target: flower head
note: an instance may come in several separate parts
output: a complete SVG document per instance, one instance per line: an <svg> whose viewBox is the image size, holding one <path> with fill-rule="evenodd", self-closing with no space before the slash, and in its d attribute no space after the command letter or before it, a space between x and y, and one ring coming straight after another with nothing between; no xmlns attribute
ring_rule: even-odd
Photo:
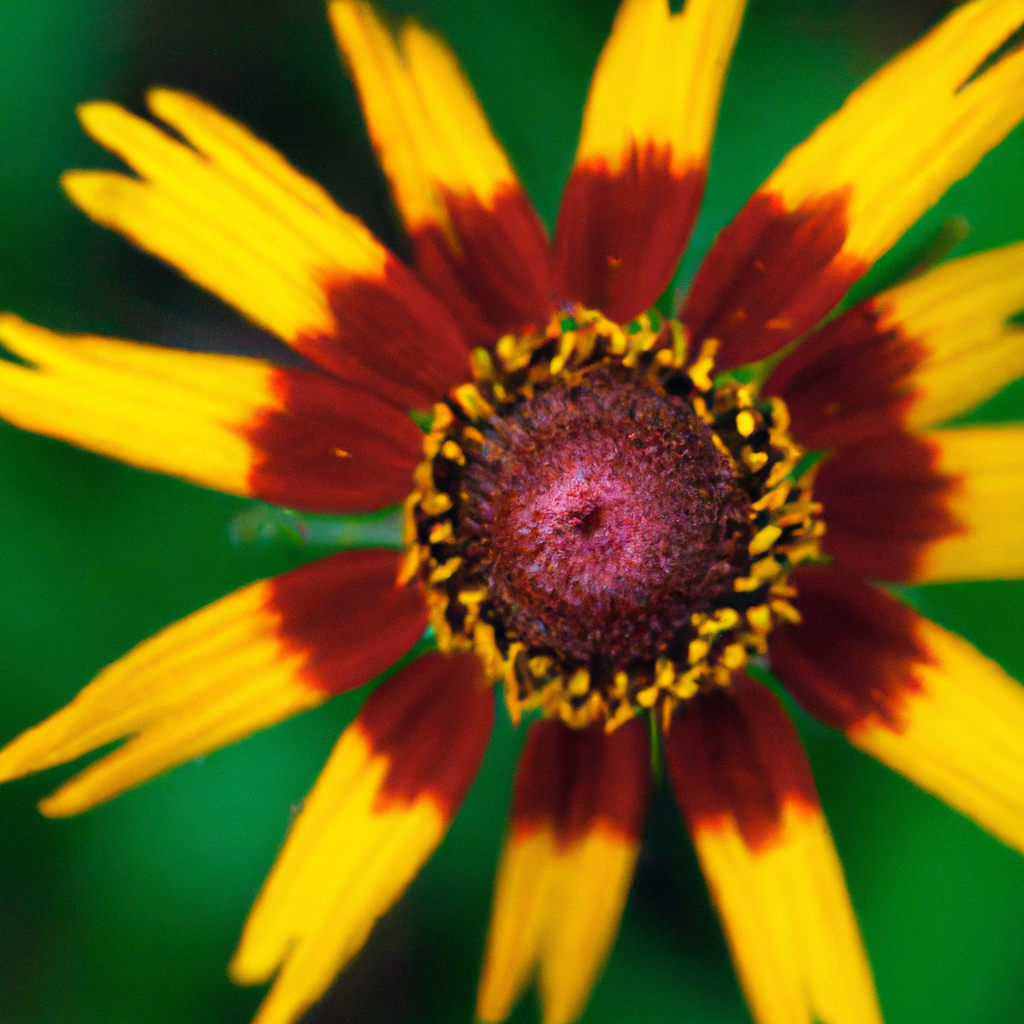
<svg viewBox="0 0 1024 1024"><path fill-rule="evenodd" d="M230 969L239 982L274 982L257 1020L288 1024L324 992L440 841L472 784L492 729L496 687L515 722L530 717L496 889L476 1012L483 1021L502 1021L535 975L547 1024L578 1018L614 937L638 852L656 744L710 884L748 1002L761 1024L818 1018L836 1024L880 1020L869 969L803 748L776 695L757 678L769 666L800 705L1024 851L1024 693L995 663L909 608L879 584L1023 576L1024 428L937 428L1024 372L1020 330L1007 321L1024 303L1024 244L947 262L828 318L850 287L940 195L1024 118L1024 51L993 55L1024 21L1020 0L972 0L866 83L771 175L717 239L672 318L656 311L698 216L721 89L744 3L692 0L676 15L664 0L624 0L592 82L577 153L551 243L453 56L441 40L410 21L395 35L360 0L333 0L329 11L416 259L410 269L262 141L192 96L157 88L147 96L151 113L184 140L107 102L80 108L85 129L136 172L68 172L64 188L89 215L163 258L297 349L315 369L52 333L5 314L0 339L22 362L0 362L0 414L18 425L193 482L314 513L355 513L405 503L402 547L346 551L236 592L164 630L106 669L71 704L0 752L0 777L14 778L126 739L42 803L47 815L82 812L150 776L387 674L333 751L252 911Z"/></svg>

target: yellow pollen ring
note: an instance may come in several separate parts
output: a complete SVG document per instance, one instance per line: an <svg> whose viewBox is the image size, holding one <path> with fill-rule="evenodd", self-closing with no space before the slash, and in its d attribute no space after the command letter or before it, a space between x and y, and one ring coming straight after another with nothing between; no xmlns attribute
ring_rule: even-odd
<svg viewBox="0 0 1024 1024"><path fill-rule="evenodd" d="M424 582L437 644L443 652L476 651L493 683L501 682L513 722L532 709L580 728L601 721L609 731L649 709L667 723L677 705L710 688L729 686L733 673L767 651L767 637L776 622L798 620L788 579L794 564L818 557L821 507L810 498L814 471L795 477L804 452L788 437L788 411L779 399L760 400L753 385L712 381L717 340L705 341L696 359L688 361L688 339L683 326L652 312L623 327L590 310L575 308L571 314L561 309L541 331L502 337L491 352L478 350L470 357L474 380L457 388L435 410L431 429L424 439L424 460L416 471L417 490L406 505L406 535L410 552L402 577L419 574ZM733 580L733 597L723 606L692 613L683 639L652 662L608 667L563 662L556 651L531 649L504 624L490 597L487 578L477 570L480 542L473 547L458 517L466 499L461 475L484 451L496 421L514 412L517 404L556 384L578 386L597 368L611 368L648 386L663 387L662 380L689 381L687 398L750 499L749 570ZM676 383L672 394L687 393Z"/></svg>

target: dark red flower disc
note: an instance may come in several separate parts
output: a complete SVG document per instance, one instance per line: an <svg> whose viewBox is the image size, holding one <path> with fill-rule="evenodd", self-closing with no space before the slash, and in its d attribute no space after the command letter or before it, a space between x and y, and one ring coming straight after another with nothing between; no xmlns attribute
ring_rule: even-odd
<svg viewBox="0 0 1024 1024"><path fill-rule="evenodd" d="M574 387L561 382L519 403L513 414L496 422L480 458L467 467L463 525L488 573L490 593L505 625L533 649L550 650L569 662L589 664L599 657L617 667L659 656L687 637L691 612L708 610L732 591L732 580L749 570L749 497L737 484L728 460L713 443L711 432L689 404L627 374L600 369Z"/></svg>

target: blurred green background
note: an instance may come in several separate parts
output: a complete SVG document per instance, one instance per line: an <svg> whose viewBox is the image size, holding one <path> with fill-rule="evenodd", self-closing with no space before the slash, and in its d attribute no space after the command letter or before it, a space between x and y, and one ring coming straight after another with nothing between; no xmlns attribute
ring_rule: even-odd
<svg viewBox="0 0 1024 1024"><path fill-rule="evenodd" d="M139 111L145 87L156 83L189 89L252 126L401 252L402 241L319 0L3 0L0 4L0 305L52 328L98 332L203 349L281 355L280 346L169 270L73 211L56 183L62 169L114 164L79 131L72 108L82 100L107 96ZM80 818L51 823L33 805L68 774L65 768L0 789L0 1024L231 1024L249 1021L262 992L232 987L224 971L245 915L298 804L360 698L352 695L185 767ZM228 524L248 503L120 466L0 424L0 739L9 738L67 701L97 670L160 627L245 582L283 570L322 552L281 543L233 544ZM888 1023L1020 1021L1024 999L1024 859L822 728L800 719L869 949ZM679 283L752 188L863 78L952 5L936 0L752 0L726 93L705 209ZM514 761L522 739L502 720L476 786L440 851L311 1020L319 1022L468 1021ZM450 38L548 225L573 154L588 78L614 13L615 0L390 0L388 10L416 13ZM621 934L584 1020L719 1024L748 1021L694 856L669 800L659 792ZM912 231L901 252L927 239L947 215L964 215L973 227L961 253L1024 238L1024 133L1017 131ZM944 586L912 595L919 606L1024 678L1024 584ZM1024 389L1016 385L974 415L995 421L1024 417ZM518 1008L516 1022L537 1020L532 995ZM899 263L899 251L877 268L877 281Z"/></svg>

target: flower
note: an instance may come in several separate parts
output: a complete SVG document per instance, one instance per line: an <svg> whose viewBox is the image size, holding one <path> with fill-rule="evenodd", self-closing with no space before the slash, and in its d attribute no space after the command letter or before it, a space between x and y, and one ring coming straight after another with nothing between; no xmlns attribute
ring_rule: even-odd
<svg viewBox="0 0 1024 1024"><path fill-rule="evenodd" d="M19 425L195 482L315 512L356 512L406 501L406 548L345 552L238 592L165 630L108 669L69 706L0 753L0 774L12 778L129 738L43 804L55 816L83 810L162 770L376 678L411 652L429 622L438 650L411 659L374 691L332 755L250 917L231 969L240 981L276 979L258 1020L290 1021L320 995L440 840L473 779L491 729L496 678L514 717L536 711L519 773L477 1010L482 1020L502 1020L535 970L548 1022L577 1017L613 938L635 861L650 778L648 716L720 911L745 992L758 1020L871 1020L879 1017L853 914L801 746L776 697L744 671L765 655L795 699L819 717L1019 848L1024 844L1020 690L997 666L869 581L904 583L1020 575L1021 428L935 428L1024 372L1010 317L1022 303L1024 251L1020 245L950 262L817 325L909 224L1023 117L1021 52L977 70L1024 20L1020 3L974 0L877 75L779 167L714 244L674 322L647 312L669 281L696 217L724 71L744 5L693 1L677 16L660 0L626 0L596 73L552 248L450 53L437 38L410 24L397 43L365 4L336 0L330 11L417 259L413 273L264 144L193 97L155 89L149 108L186 143L108 103L83 107L85 128L139 173L72 172L64 185L85 212L171 262L309 357L321 373L93 338L68 339L5 316L0 337L24 363L0 365L0 413ZM407 412L432 409L425 438Z"/></svg>

